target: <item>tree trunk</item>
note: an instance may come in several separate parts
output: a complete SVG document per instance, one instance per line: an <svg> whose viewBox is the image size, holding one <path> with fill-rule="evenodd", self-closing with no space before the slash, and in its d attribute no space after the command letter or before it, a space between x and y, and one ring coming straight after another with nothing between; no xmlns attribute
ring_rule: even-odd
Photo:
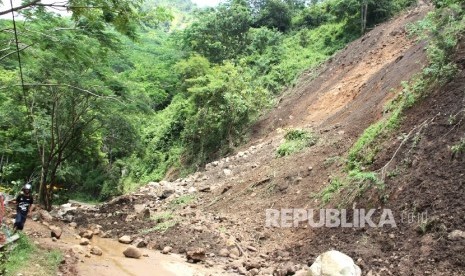
<svg viewBox="0 0 465 276"><path fill-rule="evenodd" d="M41 154L41 172L39 188L39 202L43 204L43 205L46 210L50 210L51 208L51 203L48 197L48 191L49 187L47 187L48 176L48 172L50 163L50 160L45 160L45 147L42 147Z"/></svg>
<svg viewBox="0 0 465 276"><path fill-rule="evenodd" d="M4 175L3 172L3 166L4 154L2 154L0 161L0 184L4 183L3 182Z"/></svg>
<svg viewBox="0 0 465 276"><path fill-rule="evenodd" d="M367 0L362 0L361 9L361 30L362 34L364 34L366 30L367 17L367 13L368 5Z"/></svg>

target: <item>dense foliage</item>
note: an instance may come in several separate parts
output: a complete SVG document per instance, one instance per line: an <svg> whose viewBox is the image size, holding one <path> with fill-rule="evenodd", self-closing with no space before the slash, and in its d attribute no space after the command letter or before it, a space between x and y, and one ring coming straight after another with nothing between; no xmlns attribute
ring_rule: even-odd
<svg viewBox="0 0 465 276"><path fill-rule="evenodd" d="M42 201L49 205L53 192L96 199L102 199L124 192L148 181L177 176L194 170L206 162L228 153L246 139L248 126L268 107L273 105L274 96L293 83L301 72L318 65L367 29L383 21L414 2L410 0L379 1L365 0L333 0L321 1L283 0L231 0L215 8L197 9L187 0L168 1L153 0L142 3L131 1L116 1L91 1L68 1L72 18L62 17L43 6L31 6L22 10L22 18L17 27L21 64L19 69L13 27L10 20L1 21L0 44L0 184L14 188L31 179L39 189ZM97 3L104 8L77 9L75 5L90 6Z"/></svg>

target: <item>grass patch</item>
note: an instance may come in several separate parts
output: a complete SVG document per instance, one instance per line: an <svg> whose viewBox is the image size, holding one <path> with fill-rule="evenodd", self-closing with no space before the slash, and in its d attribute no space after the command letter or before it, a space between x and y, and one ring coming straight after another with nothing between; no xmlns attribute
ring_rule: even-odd
<svg viewBox="0 0 465 276"><path fill-rule="evenodd" d="M58 267L63 258L61 252L57 250L48 251L37 247L28 237L21 233L20 234L20 239L11 245L12 251L1 252L0 273L2 275L16 275L20 273L24 275L39 276L43 276L56 275L58 271Z"/></svg>
<svg viewBox="0 0 465 276"><path fill-rule="evenodd" d="M312 195L312 198L316 198L320 200L323 205L329 203L336 195L340 193L344 190L346 192L343 199L339 202L343 205L348 204L357 198L361 196L368 190L374 187L380 191L383 197L382 191L384 191L385 187L384 183L379 179L377 174L373 172L364 172L356 170L352 170L346 177L340 178L338 177L331 179L329 185L324 188L320 193Z"/></svg>
<svg viewBox="0 0 465 276"><path fill-rule="evenodd" d="M169 212L161 212L163 213L159 213L151 217L150 219L156 222L156 223L160 223L173 219L173 213Z"/></svg>
<svg viewBox="0 0 465 276"><path fill-rule="evenodd" d="M277 157L287 156L300 151L307 147L314 145L317 141L317 137L312 132L300 129L291 129L286 133L284 137L285 141L278 147L276 154Z"/></svg>
<svg viewBox="0 0 465 276"><path fill-rule="evenodd" d="M154 227L146 229L141 230L139 233L142 234L148 234L154 232L165 232L169 229L175 226L178 222L175 220L171 220L169 221L165 221L161 223L156 224Z"/></svg>
<svg viewBox="0 0 465 276"><path fill-rule="evenodd" d="M170 202L170 206L171 208L182 207L189 204L195 200L195 196L193 195L184 195L175 199Z"/></svg>
<svg viewBox="0 0 465 276"><path fill-rule="evenodd" d="M331 181L329 185L319 194L319 196L324 204L328 203L332 198L334 194L340 190L341 188L345 186L345 183L339 178L333 178L335 179L331 179Z"/></svg>
<svg viewBox="0 0 465 276"><path fill-rule="evenodd" d="M178 222L178 221L174 216L172 212L163 212L155 215L150 218L152 220L156 223L153 227L139 231L140 234L148 234L154 232L165 232L169 229L175 226Z"/></svg>
<svg viewBox="0 0 465 276"><path fill-rule="evenodd" d="M454 157L455 157L465 152L465 138L462 138L459 143L456 144L451 147L452 155Z"/></svg>

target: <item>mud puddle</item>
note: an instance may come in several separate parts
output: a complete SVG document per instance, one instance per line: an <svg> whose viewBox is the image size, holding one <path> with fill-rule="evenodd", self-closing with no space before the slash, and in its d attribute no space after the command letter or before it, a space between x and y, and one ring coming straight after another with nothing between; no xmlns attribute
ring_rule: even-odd
<svg viewBox="0 0 465 276"><path fill-rule="evenodd" d="M107 276L107 275L116 276L161 275L165 276L180 275L186 276L195 275L215 275L222 274L221 271L208 270L200 265L187 263L185 259L180 256L175 254L165 255L153 250L141 249L142 254L146 256L139 259L132 259L124 257L123 252L127 247L127 245L121 244L116 241L110 239L92 238L92 244L101 248L103 252L103 256L93 256L90 258L85 258L83 263L78 264L79 275Z"/></svg>

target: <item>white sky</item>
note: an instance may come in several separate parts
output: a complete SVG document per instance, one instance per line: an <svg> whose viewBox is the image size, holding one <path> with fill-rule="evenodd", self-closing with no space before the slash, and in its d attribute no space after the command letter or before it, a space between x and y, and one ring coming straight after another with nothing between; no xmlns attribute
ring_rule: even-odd
<svg viewBox="0 0 465 276"><path fill-rule="evenodd" d="M196 6L203 7L212 7L216 6L221 2L224 0L190 0L194 3L198 5ZM0 11L6 10L10 8L10 0L2 0L3 4L0 4ZM61 1L53 0L43 0L40 2L45 3L52 3L59 2ZM21 0L13 0L13 6L17 6L21 4ZM7 15L0 16L0 18L4 18L9 19L11 18L11 14L7 14Z"/></svg>
<svg viewBox="0 0 465 276"><path fill-rule="evenodd" d="M196 4L200 7L212 7L217 5L222 1L220 0L191 0L192 2Z"/></svg>

